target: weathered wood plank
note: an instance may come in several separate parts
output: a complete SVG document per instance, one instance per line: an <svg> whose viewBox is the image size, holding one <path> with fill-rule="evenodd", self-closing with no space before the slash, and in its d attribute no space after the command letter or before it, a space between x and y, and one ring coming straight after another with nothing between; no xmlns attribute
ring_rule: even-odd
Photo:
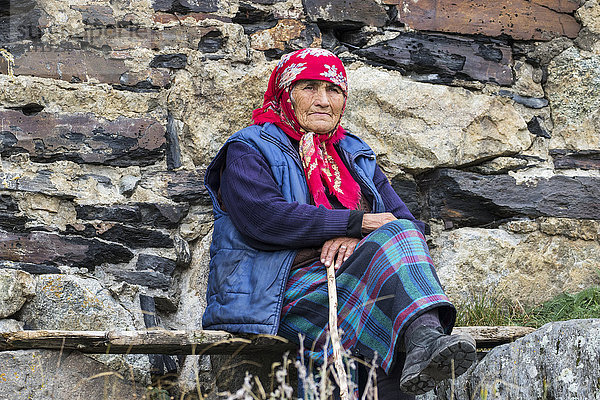
<svg viewBox="0 0 600 400"><path fill-rule="evenodd" d="M63 349L76 350L86 353L137 354L226 354L241 353L246 354L279 351L292 350L296 347L283 338L266 335L235 335L220 331L205 331L201 330L183 331L149 330L145 331L64 331L36 330L0 334L0 351L24 349Z"/></svg>
<svg viewBox="0 0 600 400"><path fill-rule="evenodd" d="M550 40L556 37L564 36L575 38L581 28L573 16L569 14L579 7L579 2L574 0L551 0L547 1L535 0L464 1L460 2L452 0L384 0L385 4L398 6L398 20L414 30L444 32L466 34L478 34L495 37L505 34L519 40Z"/></svg>
<svg viewBox="0 0 600 400"><path fill-rule="evenodd" d="M470 334L476 341L478 348L488 348L515 341L517 339L535 331L536 328L516 326L472 326L470 327L458 327L454 328L453 333Z"/></svg>
<svg viewBox="0 0 600 400"><path fill-rule="evenodd" d="M143 331L67 331L45 330L0 333L0 351L27 349L36 349L77 350L85 353L138 354L247 354L295 350L296 346L281 337L266 335L236 335L221 331L190 330L186 331L169 331L159 329ZM478 347L487 348L513 341L535 330L532 328L510 326L506 327L456 327L454 333L468 333L474 337Z"/></svg>

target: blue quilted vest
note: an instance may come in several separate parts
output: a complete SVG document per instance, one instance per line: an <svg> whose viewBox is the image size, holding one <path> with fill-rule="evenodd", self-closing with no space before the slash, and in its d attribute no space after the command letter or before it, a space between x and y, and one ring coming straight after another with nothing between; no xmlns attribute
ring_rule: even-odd
<svg viewBox="0 0 600 400"><path fill-rule="evenodd" d="M237 132L228 139L208 168L205 177L205 185L212 199L214 216L214 229L210 251L210 262L207 295L207 305L203 317L203 328L239 333L276 334L278 330L284 292L291 265L296 255L296 250L260 251L248 245L233 224L228 213L221 208L217 199L221 169L224 164L227 146L234 141L242 142L255 149L264 156L285 199L291 202L309 203L310 196L299 156L286 134L273 124L267 123L263 126L253 125ZM376 166L374 153L363 141L350 133L339 142L340 155L364 185L374 194L373 212L385 212L383 202L373 183L373 177Z"/></svg>

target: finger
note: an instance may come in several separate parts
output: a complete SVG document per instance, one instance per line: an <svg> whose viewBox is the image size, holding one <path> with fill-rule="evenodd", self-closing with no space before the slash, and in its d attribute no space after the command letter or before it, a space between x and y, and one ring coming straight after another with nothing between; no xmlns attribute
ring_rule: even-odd
<svg viewBox="0 0 600 400"><path fill-rule="evenodd" d="M327 254L325 258L325 266L329 266L334 263L335 258L339 250L341 244L341 240L334 240L329 248Z"/></svg>
<svg viewBox="0 0 600 400"><path fill-rule="evenodd" d="M340 268L343 262L347 259L346 254L349 250L347 245L348 244L342 243L339 248L337 254L335 268L338 269Z"/></svg>
<svg viewBox="0 0 600 400"><path fill-rule="evenodd" d="M339 246L337 239L331 239L324 243L321 255L321 261L326 267L330 266L333 261L333 259L338 250Z"/></svg>
<svg viewBox="0 0 600 400"><path fill-rule="evenodd" d="M355 248L355 244L353 243L350 245L349 245L345 252L343 261L345 262L353 253Z"/></svg>
<svg viewBox="0 0 600 400"><path fill-rule="evenodd" d="M321 253L320 258L321 263L325 264L326 257L330 246L331 244L331 240L327 240L323 245L321 249Z"/></svg>

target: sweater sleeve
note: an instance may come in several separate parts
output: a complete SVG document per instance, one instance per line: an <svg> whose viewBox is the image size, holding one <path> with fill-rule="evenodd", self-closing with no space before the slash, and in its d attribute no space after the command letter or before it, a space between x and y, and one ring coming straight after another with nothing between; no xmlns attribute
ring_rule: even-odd
<svg viewBox="0 0 600 400"><path fill-rule="evenodd" d="M374 176L374 182L377 190L382 197L386 211L391 212L397 219L407 219L414 222L422 233L426 233L428 229L425 223L415 218L401 199L392 187L389 181L378 165L377 165Z"/></svg>
<svg viewBox="0 0 600 400"><path fill-rule="evenodd" d="M301 204L297 202L289 202L283 197L267 163L260 153L243 143L235 142L228 146L226 157L226 164L221 177L220 189L223 203L235 227L248 238L251 245L264 250L274 250L286 248L318 247L330 238L347 235L350 215L350 210L332 210L307 204Z"/></svg>

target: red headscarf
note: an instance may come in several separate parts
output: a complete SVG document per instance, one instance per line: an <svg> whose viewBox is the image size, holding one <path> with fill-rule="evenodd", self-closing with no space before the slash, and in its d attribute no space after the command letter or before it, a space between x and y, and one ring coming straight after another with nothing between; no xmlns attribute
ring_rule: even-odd
<svg viewBox="0 0 600 400"><path fill-rule="evenodd" d="M292 106L290 95L294 83L300 80L320 80L330 82L340 87L345 96L343 113L348 92L346 71L340 59L328 50L317 48L306 48L283 56L271 75L262 107L253 111L253 119L256 124L273 123L283 130L287 135L300 142L300 155L309 189L317 207L322 205L331 210L332 207L325 193L325 185L344 207L357 210L360 199L360 187L352 177L333 146L345 136L345 131L339 124L328 134L319 134L308 132L300 126Z"/></svg>

